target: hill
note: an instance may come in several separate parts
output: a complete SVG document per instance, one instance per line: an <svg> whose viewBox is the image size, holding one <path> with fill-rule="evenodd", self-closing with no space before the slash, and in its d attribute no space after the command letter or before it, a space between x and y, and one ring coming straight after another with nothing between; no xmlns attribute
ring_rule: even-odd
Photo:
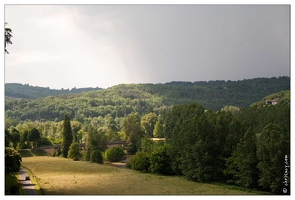
<svg viewBox="0 0 295 200"><path fill-rule="evenodd" d="M57 89L50 89L49 87L45 87L31 86L27 84L11 83L6 83L5 86L5 96L6 98L15 99L21 99L19 98L26 99L30 99L43 98L49 96L54 96L62 94L76 94L84 92L96 90L100 90L102 88L72 88L71 90L67 89L55 90Z"/></svg>
<svg viewBox="0 0 295 200"><path fill-rule="evenodd" d="M86 92L87 89L81 89L82 93L69 93L73 90L65 91L57 91L46 88L18 85L24 92L26 87L28 92L16 93L20 90L11 90L13 84L6 84L6 94L14 94L14 97L21 97L24 93L31 94L27 96L33 97L39 99L25 99L13 100L6 97L5 104L5 115L6 119L12 119L17 122L21 120L30 120L32 121L39 120L61 121L65 113L69 113L73 119L84 122L86 118L103 117L110 115L114 118L119 117L123 117L132 112L137 112L142 115L152 111L158 115L163 109L174 105L194 102L203 105L205 109L218 110L228 105L235 106L241 108L249 106L254 102L258 102L267 95L290 89L290 77L279 77L277 78L258 78L239 81L219 81L197 82L173 82L162 84L122 84L111 87L107 89L96 89ZM52 94L44 98L46 94ZM57 96L52 95L57 94Z"/></svg>

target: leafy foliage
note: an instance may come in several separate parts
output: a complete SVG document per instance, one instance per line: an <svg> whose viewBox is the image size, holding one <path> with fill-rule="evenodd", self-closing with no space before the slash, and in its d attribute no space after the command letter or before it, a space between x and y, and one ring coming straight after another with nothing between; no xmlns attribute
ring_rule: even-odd
<svg viewBox="0 0 295 200"><path fill-rule="evenodd" d="M144 172L148 172L150 165L150 154L147 152L138 151L136 154L131 157L129 163L127 165L128 168L135 170Z"/></svg>
<svg viewBox="0 0 295 200"><path fill-rule="evenodd" d="M16 126L21 120L42 121L62 121L66 112L73 119L83 124L96 117L104 117L109 114L114 118L119 118L124 117L133 112L137 112L142 116L152 111L157 115L165 108L179 104L187 104L193 102L202 105L205 109L218 110L229 105L241 108L246 107L268 95L285 90L290 90L290 77L280 77L278 78L261 78L239 81L228 81L190 82L174 82L162 84L123 84L114 86L107 89L97 89L90 91L72 94L65 90L57 91L46 88L34 87L26 85L16 84L5 84L6 99L5 102L5 127ZM18 97L23 99L15 99L7 98L10 96Z"/></svg>
<svg viewBox="0 0 295 200"><path fill-rule="evenodd" d="M34 128L28 133L27 138L28 141L33 143L33 145L31 146L35 147L39 141L41 137L39 130L35 128Z"/></svg>
<svg viewBox="0 0 295 200"><path fill-rule="evenodd" d="M81 152L80 151L79 144L77 142L73 142L70 147L69 149L68 156L70 158L74 160L75 161L79 160L82 156Z"/></svg>
<svg viewBox="0 0 295 200"><path fill-rule="evenodd" d="M165 175L169 175L173 174L172 168L171 165L171 159L167 152L167 148L169 148L169 147L165 145L166 146L159 147L154 150L151 154L150 159L150 166L149 171L152 173L162 174Z"/></svg>
<svg viewBox="0 0 295 200"><path fill-rule="evenodd" d="M284 178L282 174L285 170L284 159L285 159L285 155L289 155L288 148L286 141L286 136L284 133L282 128L277 124L272 123L265 126L262 131L258 136L257 147L257 155L259 162L257 166L260 172L259 180L259 184L265 189L270 189L273 193L278 194L283 194L283 186Z"/></svg>
<svg viewBox="0 0 295 200"><path fill-rule="evenodd" d="M91 150L90 161L96 163L103 164L103 156L101 151L97 150L93 150L92 152Z"/></svg>
<svg viewBox="0 0 295 200"><path fill-rule="evenodd" d="M9 147L5 147L5 174L7 174L11 172L18 172L21 166L22 159L20 154L15 150L14 149Z"/></svg>
<svg viewBox="0 0 295 200"><path fill-rule="evenodd" d="M257 188L258 184L258 174L259 174L257 166L258 160L256 153L257 150L256 145L256 135L250 127L246 132L244 136L237 145L236 150L232 154L232 156L226 159L226 169L224 170L224 174L232 176L226 181L235 183L237 185L248 188Z"/></svg>
<svg viewBox="0 0 295 200"><path fill-rule="evenodd" d="M31 86L27 84L11 83L6 83L5 86L5 96L11 98L20 98L31 99L44 98L48 96L53 96L69 94L79 94L79 93L91 91L96 90L101 90L101 88L82 88L62 89L58 90L54 89L50 89L49 87L45 87Z"/></svg>
<svg viewBox="0 0 295 200"><path fill-rule="evenodd" d="M105 153L105 157L107 161L113 162L117 162L122 160L125 159L126 155L124 151L123 147L115 146L114 147L110 147L112 148L106 150Z"/></svg>
<svg viewBox="0 0 295 200"><path fill-rule="evenodd" d="M67 113L64 118L63 125L63 130L62 134L63 138L61 148L62 156L66 158L68 155L69 148L73 141L73 136L71 126L70 119Z"/></svg>
<svg viewBox="0 0 295 200"><path fill-rule="evenodd" d="M87 139L86 148L86 158L84 158L88 161L92 161L92 157L93 151L104 152L107 148L107 144L106 135L102 132L101 128L98 132L93 126L89 126L88 129Z"/></svg>
<svg viewBox="0 0 295 200"><path fill-rule="evenodd" d="M20 134L18 130L14 128L13 128L10 135L10 140L12 143L14 148L16 149L18 144L20 141Z"/></svg>
<svg viewBox="0 0 295 200"><path fill-rule="evenodd" d="M5 147L9 147L11 140L11 135L9 131L10 130L5 129Z"/></svg>
<svg viewBox="0 0 295 200"><path fill-rule="evenodd" d="M163 174L174 174L184 176L191 180L202 182L223 182L248 188L263 189L279 195L282 190L284 158L290 155L290 91L285 90L289 85L289 77L267 79L263 78L233 82L215 81L190 83L186 82L175 82L163 84L141 84L119 85L104 90L87 92L74 95L64 95L33 100L6 100L5 106L6 110L5 119L5 145L22 147L29 146L26 141L30 132L34 128L40 131L41 139L47 137L55 144L60 144L63 140L64 124L59 117L68 112L73 119L70 123L73 138L69 140L79 143L86 142L85 160L96 162L101 162L102 154L107 148L107 141L118 140L126 140L128 153L134 154L126 166L139 171ZM150 137L165 137L165 141L153 142ZM284 87L284 91L272 94L268 92ZM206 95L203 104L199 104ZM258 92L254 87L261 88ZM265 93L265 98L259 96ZM219 108L214 110L209 108Z"/></svg>
<svg viewBox="0 0 295 200"><path fill-rule="evenodd" d="M135 154L138 149L139 144L142 137L143 137L144 133L142 129L141 122L141 118L139 114L140 113L131 113L125 118L123 123L123 127L125 134L125 138L127 142L128 146L127 151L131 154Z"/></svg>

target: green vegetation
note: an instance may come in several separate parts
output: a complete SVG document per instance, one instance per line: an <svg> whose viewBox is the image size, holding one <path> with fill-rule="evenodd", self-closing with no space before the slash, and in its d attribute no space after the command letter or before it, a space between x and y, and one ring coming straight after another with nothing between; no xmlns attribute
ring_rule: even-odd
<svg viewBox="0 0 295 200"><path fill-rule="evenodd" d="M186 180L182 177L162 176L138 172L131 170L118 168L81 161L72 161L71 159L51 157L26 157L23 161L24 166L34 172L35 177L36 176L44 194L49 195L97 195L101 194L106 195L141 195L151 195L155 194L160 195L204 195L208 194L213 195L247 195L270 194L252 190L247 190L236 187L231 187L219 184L214 184L198 183Z"/></svg>
<svg viewBox="0 0 295 200"><path fill-rule="evenodd" d="M138 112L141 116L153 112L158 115L162 113L164 108L179 104L185 104L193 102L202 105L205 109L218 110L226 106L235 106L240 108L247 107L253 103L259 101L264 97L271 94L290 89L290 77L280 77L278 78L260 78L238 81L228 81L190 82L174 82L162 84L123 84L114 86L107 89L102 89L79 93L80 94L69 94L65 93L59 94L50 94L42 95L43 91L47 90L52 91L48 88L40 88L35 93L37 99L32 99L24 97L17 100L8 98L12 92L16 94L15 96L23 94L25 95L33 92L34 87L26 85L16 84L20 88L12 90L9 83L5 85L6 98L5 103L5 127L15 126L21 122L28 120L35 122L36 120L40 122L45 121L54 121L58 122L63 120L65 114L68 113L70 118L85 125L95 121L100 122L100 117L105 118L108 114L114 119L119 119L133 112Z"/></svg>
<svg viewBox="0 0 295 200"><path fill-rule="evenodd" d="M75 161L77 161L81 159L82 155L80 151L79 144L77 142L73 142L70 147L69 149L68 156L70 158L74 160Z"/></svg>
<svg viewBox="0 0 295 200"><path fill-rule="evenodd" d="M126 155L124 151L124 148L119 146L115 146L110 148L105 151L105 160L112 162L118 162L125 159L126 157Z"/></svg>
<svg viewBox="0 0 295 200"><path fill-rule="evenodd" d="M14 149L9 147L5 147L5 174L13 173L14 172L18 172L20 168L22 160L21 155Z"/></svg>
<svg viewBox="0 0 295 200"><path fill-rule="evenodd" d="M75 160L88 161L93 164L107 161L118 161L119 157L117 153L127 151L129 160L126 167L149 174L174 175L184 177L195 182L228 184L233 186L268 191L274 194L282 194L284 184L290 184L289 176L284 177L280 175L285 173L285 159L290 157L290 90L282 90L253 101L244 107L239 107L235 104L217 104L221 98L217 98L211 92L218 88L217 85L229 84L222 90L228 90L229 86L237 84L239 89L246 93L250 91L255 93L254 85L259 88L266 82L270 83L264 90L287 87L288 77L246 80L235 82L198 82L194 83L178 82L157 85L149 84L142 84L120 85L104 90L87 92L74 95L64 95L57 97L47 97L43 99L6 101L5 142L6 147L17 149L24 148L33 148L30 154L36 154L39 146L52 144L56 146L49 146L50 152L39 149L38 155L61 156ZM212 87L207 96L208 102L214 100L219 110L209 109L197 102L200 98L189 99L193 96L190 89L198 85L204 88ZM108 149L107 145L109 141L121 144L120 140L126 142L124 149L114 148ZM171 92L177 97L178 92L186 91L176 99L165 96L167 91ZM30 112L40 120L33 121L27 118ZM63 122L57 116L64 114ZM151 137L163 137L153 141ZM163 90L166 86L171 89ZM37 108L38 114L34 113ZM249 94L249 98L254 96Z"/></svg>
<svg viewBox="0 0 295 200"><path fill-rule="evenodd" d="M243 108L235 117L231 112L206 110L202 106L195 104L187 104L174 106L167 114L165 122L165 128L164 133L166 137L166 144L156 146L146 143L142 147L130 160L126 167L139 171L162 174L164 175L171 174L184 176L188 179L198 182L205 182L210 183L215 182L226 183L247 188L253 188L272 192L275 194L283 194L284 181L289 184L289 177L286 181L281 174L285 172L285 166L284 161L286 156L290 157L290 104L286 102L283 104L269 105L260 107L255 107ZM151 145L150 149L147 145Z"/></svg>
<svg viewBox="0 0 295 200"><path fill-rule="evenodd" d="M103 156L101 151L97 150L92 150L90 155L90 159L89 161L96 163L103 164Z"/></svg>
<svg viewBox="0 0 295 200"><path fill-rule="evenodd" d="M51 89L48 87L29 86L28 84L22 85L24 84L14 83L6 83L5 86L5 95L7 98L16 99L22 98L27 99L31 99L44 98L48 96L54 96L66 94L78 94L84 92L96 90L101 90L101 88L72 88L71 90L67 89L55 90L57 89Z"/></svg>
<svg viewBox="0 0 295 200"><path fill-rule="evenodd" d="M18 179L18 177L16 173L8 173L10 174L5 174L5 195L14 195L18 193L19 191L19 194L22 194L22 189L21 191L20 185Z"/></svg>
<svg viewBox="0 0 295 200"><path fill-rule="evenodd" d="M71 145L73 141L73 137L71 125L69 117L67 113L64 118L63 125L62 137L61 152L63 157L66 158L68 157L68 154L69 148Z"/></svg>

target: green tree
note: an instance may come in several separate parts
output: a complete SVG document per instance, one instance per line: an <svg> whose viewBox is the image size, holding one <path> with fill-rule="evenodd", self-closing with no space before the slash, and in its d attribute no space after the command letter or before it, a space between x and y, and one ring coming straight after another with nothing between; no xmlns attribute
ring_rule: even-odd
<svg viewBox="0 0 295 200"><path fill-rule="evenodd" d="M132 154L136 153L139 147L141 138L143 137L144 133L142 129L141 122L140 124L141 120L140 115L137 113L131 113L124 119L123 123L123 127L125 134L125 138L127 141L128 148L127 149L128 153Z"/></svg>
<svg viewBox="0 0 295 200"><path fill-rule="evenodd" d="M74 160L74 161L78 161L82 156L81 152L80 151L79 144L77 142L73 142L70 147L69 149L68 156L70 158Z"/></svg>
<svg viewBox="0 0 295 200"><path fill-rule="evenodd" d="M30 148L30 144L28 142L28 138L29 132L30 131L26 130L22 132L21 133L19 148L26 148L24 149Z"/></svg>
<svg viewBox="0 0 295 200"><path fill-rule="evenodd" d="M71 121L72 132L73 134L74 141L78 142L78 143L80 142L80 138L78 133L82 127L82 124L78 121Z"/></svg>
<svg viewBox="0 0 295 200"><path fill-rule="evenodd" d="M36 147L38 142L39 142L39 141L41 137L41 135L38 129L34 128L28 133L27 138L27 140L32 143L32 147Z"/></svg>
<svg viewBox="0 0 295 200"><path fill-rule="evenodd" d="M105 153L106 160L110 161L111 162L117 162L122 160L125 159L126 154L125 153L123 147L115 146L113 147L112 147L106 150Z"/></svg>
<svg viewBox="0 0 295 200"><path fill-rule="evenodd" d="M226 159L226 168L224 172L228 177L227 182L231 183L235 183L235 184L243 187L252 188L256 188L258 184L258 176L259 172L257 167L258 161L256 153L257 149L256 148L256 135L250 127L237 145L237 149L232 153L232 156Z"/></svg>
<svg viewBox="0 0 295 200"><path fill-rule="evenodd" d="M157 119L157 115L154 113L151 112L141 117L141 124L144 130L146 135L149 137L153 137L153 132Z"/></svg>
<svg viewBox="0 0 295 200"><path fill-rule="evenodd" d="M136 154L131 157L129 162L128 162L126 166L134 170L140 171L147 172L149 171L150 163L150 153L146 152L138 151Z"/></svg>
<svg viewBox="0 0 295 200"><path fill-rule="evenodd" d="M164 137L164 128L162 124L161 124L159 120L158 120L155 125L153 133L153 136L157 138L161 138Z"/></svg>
<svg viewBox="0 0 295 200"><path fill-rule="evenodd" d="M5 147L9 147L11 140L11 135L9 131L10 130L5 129Z"/></svg>
<svg viewBox="0 0 295 200"><path fill-rule="evenodd" d="M14 149L9 147L5 147L5 174L7 174L11 172L18 172L21 166L22 159L20 154L15 150Z"/></svg>
<svg viewBox="0 0 295 200"><path fill-rule="evenodd" d="M150 169L151 173L156 173L165 175L169 175L173 174L172 168L171 165L171 159L167 152L167 148L169 148L169 146L165 145L166 146L159 147L154 150L151 154L150 159Z"/></svg>
<svg viewBox="0 0 295 200"><path fill-rule="evenodd" d="M71 126L70 119L68 114L65 114L63 123L62 140L61 148L62 156L66 158L68 157L68 154L69 148L73 141L73 136Z"/></svg>
<svg viewBox="0 0 295 200"><path fill-rule="evenodd" d="M154 140L153 142L150 138L144 137L141 139L140 147L140 151L146 152L150 153L153 152L155 146L156 146L154 142Z"/></svg>
<svg viewBox="0 0 295 200"><path fill-rule="evenodd" d="M95 151L96 150L100 152L104 152L107 148L107 138L104 132L103 133L103 129L96 130L92 125L89 125L88 127L86 147L86 160L91 161L92 150L93 151Z"/></svg>
<svg viewBox="0 0 295 200"><path fill-rule="evenodd" d="M271 191L276 194L283 194L283 187L284 177L283 175L285 171L285 155L289 155L286 137L283 131L282 127L277 124L272 123L267 125L263 128L262 132L258 134L257 143L257 155L259 162L257 166L260 172L259 177L259 185L266 189Z"/></svg>
<svg viewBox="0 0 295 200"><path fill-rule="evenodd" d="M257 187L258 179L258 171L257 167L258 161L256 153L257 149L256 148L256 136L252 129L250 127L245 134L243 138L237 146L237 155L236 160L239 172L239 173L236 174L237 178L237 184L244 187L255 188Z"/></svg>
<svg viewBox="0 0 295 200"><path fill-rule="evenodd" d="M18 144L20 141L20 134L18 130L14 128L13 128L10 135L11 142L13 143L13 147L16 149L18 145Z"/></svg>
<svg viewBox="0 0 295 200"><path fill-rule="evenodd" d="M9 53L6 48L7 45L12 44L11 38L13 37L12 34L12 29L7 27L6 28L7 24L5 21L5 40L4 45L5 43L5 47L4 50L5 48L5 53L9 54Z"/></svg>
<svg viewBox="0 0 295 200"><path fill-rule="evenodd" d="M93 150L92 152L91 150L90 161L96 163L103 164L103 159L102 152L98 150Z"/></svg>

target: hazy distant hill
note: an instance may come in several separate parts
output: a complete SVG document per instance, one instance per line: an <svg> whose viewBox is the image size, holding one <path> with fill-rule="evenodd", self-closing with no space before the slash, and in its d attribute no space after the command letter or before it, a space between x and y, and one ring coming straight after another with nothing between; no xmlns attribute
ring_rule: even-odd
<svg viewBox="0 0 295 200"><path fill-rule="evenodd" d="M62 94L75 94L90 91L96 90L100 90L102 88L74 88L70 90L68 89L60 89L62 90L51 89L47 87L29 86L28 84L22 85L24 84L14 83L6 83L5 86L5 96L8 98L17 98L30 99L43 98L49 96L54 96Z"/></svg>

